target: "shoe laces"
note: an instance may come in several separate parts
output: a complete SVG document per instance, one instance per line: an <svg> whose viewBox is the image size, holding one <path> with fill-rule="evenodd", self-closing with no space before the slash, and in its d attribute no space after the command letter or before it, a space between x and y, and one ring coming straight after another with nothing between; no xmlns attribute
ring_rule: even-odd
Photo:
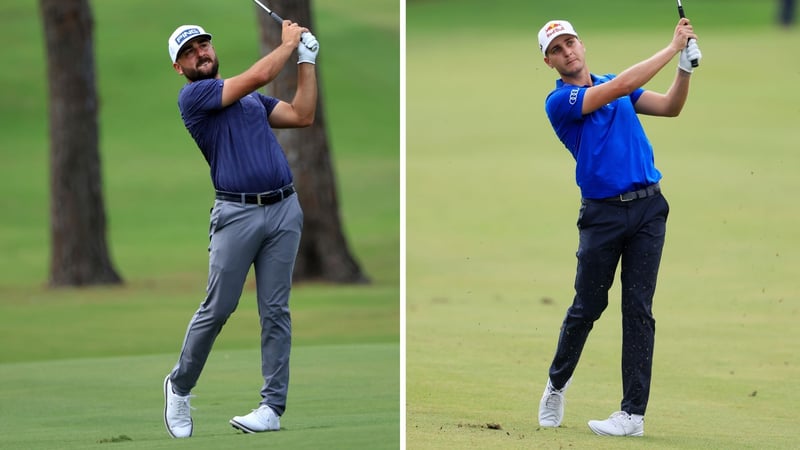
<svg viewBox="0 0 800 450"><path fill-rule="evenodd" d="M617 411L611 415L609 419L619 422L624 423L626 423L632 420L632 418L627 412L623 411Z"/></svg>
<svg viewBox="0 0 800 450"><path fill-rule="evenodd" d="M194 410L195 408L191 406L190 401L191 398L195 397L194 395L190 394L186 396L175 396L175 409L176 415L182 416L186 416L190 415L190 410Z"/></svg>
<svg viewBox="0 0 800 450"><path fill-rule="evenodd" d="M559 408L562 402L562 392L558 391L552 391L545 400L545 406L550 409L554 409Z"/></svg>
<svg viewBox="0 0 800 450"><path fill-rule="evenodd" d="M252 412L258 419L264 423L268 423L271 417L276 415L270 407L266 405L263 405L258 408L252 410Z"/></svg>
<svg viewBox="0 0 800 450"><path fill-rule="evenodd" d="M545 406L550 409L556 409L561 407L563 400L564 388L560 389L556 389L549 385L547 395L545 399Z"/></svg>

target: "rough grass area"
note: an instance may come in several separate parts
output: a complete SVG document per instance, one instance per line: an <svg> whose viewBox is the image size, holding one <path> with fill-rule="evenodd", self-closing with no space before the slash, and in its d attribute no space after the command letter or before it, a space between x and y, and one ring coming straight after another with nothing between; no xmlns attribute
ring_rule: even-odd
<svg viewBox="0 0 800 450"><path fill-rule="evenodd" d="M409 2L407 13L407 372L407 446L414 449L521 448L790 448L800 439L794 408L800 400L798 343L800 310L796 274L800 267L800 211L796 205L800 109L783 80L800 81L800 63L785 52L800 46L800 30L785 30L773 25L773 2L717 1L683 2L699 34L704 58L693 79L689 101L679 119L645 118L643 123L655 148L656 164L664 174L662 185L671 207L665 251L654 306L657 323L654 376L644 438L602 439L589 431L586 421L605 418L618 408L621 397L619 285L612 288L610 306L593 330L569 391L564 424L560 429L539 429L536 416L563 316L573 297L579 192L574 182L574 161L550 128L542 104L558 76L543 63L535 41L539 27L549 18L571 19L586 43L589 68L598 73L618 72L667 46L677 19L674 3L619 1L601 4L585 1L546 5L510 0L491 5L469 1ZM677 60L646 87L664 92L673 78ZM770 64L753 64L754 55L761 61L780 61L780 83Z"/></svg>

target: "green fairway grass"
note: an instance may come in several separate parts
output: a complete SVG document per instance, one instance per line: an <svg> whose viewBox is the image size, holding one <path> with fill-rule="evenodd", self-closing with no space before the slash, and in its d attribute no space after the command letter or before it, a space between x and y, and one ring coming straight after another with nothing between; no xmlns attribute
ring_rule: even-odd
<svg viewBox="0 0 800 450"><path fill-rule="evenodd" d="M186 441L170 440L162 422L162 381L176 360L188 321L206 294L208 212L214 198L207 165L179 118L176 95L185 81L173 71L167 52L166 38L180 23L200 24L213 34L223 77L245 71L259 56L257 9L252 2L130 0L125 2L93 1L96 61L100 104L100 148L111 257L125 281L124 286L53 290L46 289L49 259L49 159L47 70L37 1L9 0L0 4L0 35L6 43L0 107L0 211L0 407L0 449L154 448L186 447L215 449L278 446L285 448L397 448L399 444L399 296L400 266L399 149L400 13L395 1L314 2L314 30L321 46L318 65L344 229L350 248L373 283L356 286L297 284L292 293L293 336L292 379L283 432L254 436L237 435L226 421L257 406L260 380L258 349L259 333L253 280L249 280L238 308L219 337L195 394L196 438ZM270 6L280 13L280 1Z"/></svg>
<svg viewBox="0 0 800 450"><path fill-rule="evenodd" d="M287 412L281 421L282 431L247 436L232 428L227 421L235 415L242 415L257 406L262 379L259 374L260 358L257 350L217 350L209 360L201 385L194 390L193 407L194 434L189 440L171 440L163 425L163 395L160 387L166 374L163 369L174 363L172 355L157 355L3 364L0 370L4 419L0 424L2 447L10 449L49 448L59 449L112 448L200 448L207 449L240 448L397 448L397 407L398 377L388 376L386 368L396 365L399 356L396 344L394 343L302 346L294 351L292 363L293 376Z"/></svg>
<svg viewBox="0 0 800 450"><path fill-rule="evenodd" d="M674 2L578 1L547 4L511 0L492 3L469 1L409 2L407 12L407 311L406 396L408 449L512 448L793 448L800 439L794 407L800 402L800 327L800 285L796 282L800 263L800 211L796 202L800 108L791 87L800 79L800 61L793 55L800 46L800 30L783 30L773 24L776 2L721 1L683 2L698 34L704 57L693 78L689 100L680 118L642 118L655 150L656 163L664 175L662 186L671 207L664 257L654 304L657 327L653 382L644 438L624 439L593 436L585 422L604 418L618 409L621 396L619 285L612 286L609 307L592 332L568 393L565 420L560 429L539 429L537 418L538 405L565 311L572 301L579 199L572 157L556 137L544 113L544 99L558 76L543 63L535 35L549 18L571 19L587 48L588 65L594 73L617 73L668 45L678 18ZM646 87L664 92L674 77L677 59Z"/></svg>

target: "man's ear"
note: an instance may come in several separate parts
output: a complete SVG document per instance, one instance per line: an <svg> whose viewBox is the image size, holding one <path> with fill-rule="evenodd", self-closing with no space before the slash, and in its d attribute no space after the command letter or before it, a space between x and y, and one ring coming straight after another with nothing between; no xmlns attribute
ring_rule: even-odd
<svg viewBox="0 0 800 450"><path fill-rule="evenodd" d="M177 63L173 63L173 67L176 72L180 75L184 75L181 66Z"/></svg>

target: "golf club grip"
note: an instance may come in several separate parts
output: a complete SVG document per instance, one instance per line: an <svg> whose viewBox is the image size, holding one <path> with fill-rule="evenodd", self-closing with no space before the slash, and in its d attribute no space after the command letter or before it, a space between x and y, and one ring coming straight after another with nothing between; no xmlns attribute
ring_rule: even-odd
<svg viewBox="0 0 800 450"><path fill-rule="evenodd" d="M269 14L278 24L282 24L283 23L283 19L278 15L275 13L271 11L270 10Z"/></svg>
<svg viewBox="0 0 800 450"><path fill-rule="evenodd" d="M281 25L283 23L283 19L278 15L275 13L270 11L269 15L277 22ZM311 35L310 34L309 32L305 32L301 34L301 42L308 47L306 43L307 36ZM315 48L311 48L309 47L310 50L315 50Z"/></svg>
<svg viewBox="0 0 800 450"><path fill-rule="evenodd" d="M678 10L680 18L685 18L685 14L682 5L678 4ZM700 62L696 59L690 60L692 67L698 67ZM688 41L691 42L691 39ZM687 45L688 47L688 43L687 41Z"/></svg>

